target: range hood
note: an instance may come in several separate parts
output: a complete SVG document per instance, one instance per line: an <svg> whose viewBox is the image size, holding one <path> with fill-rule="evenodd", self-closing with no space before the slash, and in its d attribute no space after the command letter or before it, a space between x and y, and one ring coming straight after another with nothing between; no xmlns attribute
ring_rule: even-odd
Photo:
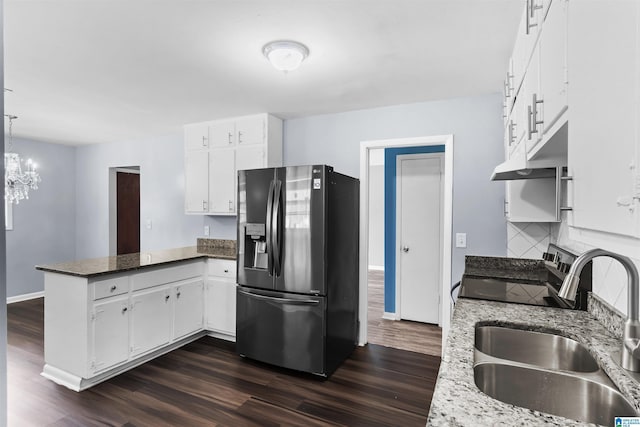
<svg viewBox="0 0 640 427"><path fill-rule="evenodd" d="M496 166L491 177L491 181L508 180L535 179L544 178L555 178L556 175L557 161L539 160L541 161L528 161L524 158L512 158Z"/></svg>

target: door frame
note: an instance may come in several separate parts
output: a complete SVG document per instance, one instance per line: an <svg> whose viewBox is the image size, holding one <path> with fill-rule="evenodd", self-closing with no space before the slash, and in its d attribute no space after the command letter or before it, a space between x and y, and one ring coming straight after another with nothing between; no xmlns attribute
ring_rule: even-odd
<svg viewBox="0 0 640 427"><path fill-rule="evenodd" d="M442 295L447 295L451 286L452 245L452 219L453 171L453 134L445 135L362 141L360 145L360 179L361 183L360 200L359 289L359 333L358 342L361 346L367 344L368 276L368 255L369 237L368 233L369 221L369 164L370 150L380 148L445 145L444 190L442 240L443 251L442 264ZM452 309L450 301L443 299L441 306L442 341L445 342L449 327Z"/></svg>
<svg viewBox="0 0 640 427"><path fill-rule="evenodd" d="M402 196L400 187L401 183L401 170L399 166L402 160L430 158L436 158L440 159L441 167L441 172L444 176L444 161L445 153L441 152L435 153L422 153L404 154L396 156L396 234L396 246L395 290L396 294L395 299L395 320L401 320L401 270L398 262L402 256L399 239L402 222L401 212L402 206L401 200ZM444 221L443 215L444 189L444 181L442 181L440 198L439 202L440 206L440 220L438 226L442 232ZM443 237L441 233L439 241L439 247L438 251L441 258L440 263L439 282L443 282L443 264L442 260L443 248ZM438 307L439 311L438 316L438 325L441 326L442 322L441 298L442 294L442 289L438 287Z"/></svg>
<svg viewBox="0 0 640 427"><path fill-rule="evenodd" d="M117 172L131 173L141 175L140 166L125 166L123 167L110 167L109 170L109 256L117 256ZM142 241L141 243L141 251L142 249Z"/></svg>

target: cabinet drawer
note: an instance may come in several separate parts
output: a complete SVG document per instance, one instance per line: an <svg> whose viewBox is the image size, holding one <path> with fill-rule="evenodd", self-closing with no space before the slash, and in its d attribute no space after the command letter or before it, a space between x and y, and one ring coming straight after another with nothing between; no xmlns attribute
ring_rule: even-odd
<svg viewBox="0 0 640 427"><path fill-rule="evenodd" d="M213 259L208 259L208 275L213 276L227 278L235 281L236 277L236 261L229 260Z"/></svg>
<svg viewBox="0 0 640 427"><path fill-rule="evenodd" d="M93 282L93 300L96 300L126 293L129 291L129 276L121 276Z"/></svg>
<svg viewBox="0 0 640 427"><path fill-rule="evenodd" d="M202 276L203 270L203 262L200 260L197 261L177 264L171 267L161 267L151 270L139 273L131 276L131 286L133 291L135 291L173 282L189 279L195 277Z"/></svg>

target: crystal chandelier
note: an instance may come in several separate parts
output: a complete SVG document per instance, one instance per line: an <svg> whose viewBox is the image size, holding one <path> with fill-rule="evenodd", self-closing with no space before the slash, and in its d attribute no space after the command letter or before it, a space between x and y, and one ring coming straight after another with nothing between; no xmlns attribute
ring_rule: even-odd
<svg viewBox="0 0 640 427"><path fill-rule="evenodd" d="M5 115L9 120L9 139L8 148L4 155L5 179L5 200L11 203L19 204L19 200L28 199L29 191L38 189L38 183L42 180L36 170L37 166L31 159L26 160L25 171L21 170L24 162L17 153L11 152L12 146L12 121L18 116L9 115Z"/></svg>

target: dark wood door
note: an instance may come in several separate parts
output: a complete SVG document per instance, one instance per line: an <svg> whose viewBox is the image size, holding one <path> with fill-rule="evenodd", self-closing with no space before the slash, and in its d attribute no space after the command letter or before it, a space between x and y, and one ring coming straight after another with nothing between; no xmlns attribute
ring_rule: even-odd
<svg viewBox="0 0 640 427"><path fill-rule="evenodd" d="M135 173L117 172L117 255L140 252L140 175Z"/></svg>

